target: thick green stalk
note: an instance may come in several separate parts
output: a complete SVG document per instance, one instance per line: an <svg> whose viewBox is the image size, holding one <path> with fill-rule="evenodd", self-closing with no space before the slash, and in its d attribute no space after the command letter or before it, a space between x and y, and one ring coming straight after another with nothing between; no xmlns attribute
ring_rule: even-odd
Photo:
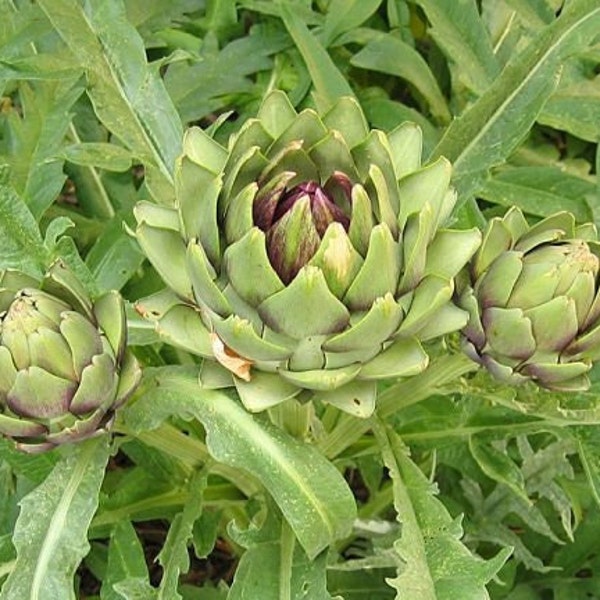
<svg viewBox="0 0 600 600"><path fill-rule="evenodd" d="M273 423L294 437L301 440L305 439L309 430L314 411L312 402L300 402L296 399L292 398L270 409L269 410L269 415Z"/></svg>
<svg viewBox="0 0 600 600"><path fill-rule="evenodd" d="M162 494L152 496L118 507L100 512L95 517L91 525L91 537L103 536L106 528L124 520L135 519L139 515L147 514L153 512L160 513L170 509L179 510L189 501L190 493L187 488L175 488ZM232 483L215 486L209 486L206 490L203 505L207 507L214 506L219 509L227 508L231 509L238 504L246 502L244 495Z"/></svg>
<svg viewBox="0 0 600 600"><path fill-rule="evenodd" d="M370 497L366 504L361 506L358 511L358 515L360 519L368 519L376 517L388 509L393 502L393 486L387 481L374 495Z"/></svg>
<svg viewBox="0 0 600 600"><path fill-rule="evenodd" d="M478 368L476 364L461 353L441 357L431 364L428 369L419 375L399 382L388 388L379 395L377 413L380 418L384 419L405 408L426 399L432 395L442 386ZM319 441L317 447L329 458L335 458L372 428L371 421L344 414L330 433Z"/></svg>
<svg viewBox="0 0 600 600"><path fill-rule="evenodd" d="M154 430L138 432L136 435L119 423L115 430L136 438L148 446L153 447L178 460L190 472L213 460L210 455L204 443L199 440L184 434L177 428L168 424L163 424ZM210 471L232 482L243 492L247 495L255 494L260 488L254 479L241 470L235 469L223 464L214 462L211 466Z"/></svg>
<svg viewBox="0 0 600 600"><path fill-rule="evenodd" d="M161 451L166 454L175 458L186 468L191 471L201 467L205 463L211 459L205 444L201 441L197 439L182 433L179 429L172 425L164 423L156 429L148 431L142 431L138 433L133 433L119 424L117 430L136 438L145 444Z"/></svg>

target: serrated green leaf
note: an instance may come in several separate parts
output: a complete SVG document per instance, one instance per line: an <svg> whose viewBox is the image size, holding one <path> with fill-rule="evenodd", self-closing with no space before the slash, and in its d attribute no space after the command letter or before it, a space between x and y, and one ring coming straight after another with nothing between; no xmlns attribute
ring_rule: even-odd
<svg viewBox="0 0 600 600"><path fill-rule="evenodd" d="M386 582L386 578L394 576L394 571L390 569L363 569L355 571L344 571L336 570L334 566L328 570L328 588L333 594L337 594L346 600L393 600L395 597L395 593Z"/></svg>
<svg viewBox="0 0 600 600"><path fill-rule="evenodd" d="M2 26L0 30L0 60L25 56L29 56L31 52L31 41L39 39L51 32L51 26L44 18L38 5L27 4L16 6L13 1L3 0L0 4L0 22Z"/></svg>
<svg viewBox="0 0 600 600"><path fill-rule="evenodd" d="M488 34L478 13L476 2L472 0L454 0L450 2L441 2L437 0L414 0L423 9L432 26L431 35L452 62L456 65L455 74L468 88L478 94L483 93L492 82L499 71Z"/></svg>
<svg viewBox="0 0 600 600"><path fill-rule="evenodd" d="M11 111L8 116L8 140L6 161L10 168L10 183L27 204L37 221L55 200L62 189L65 179L62 168L63 162L57 155L57 149L65 135L71 119L69 111L84 90L83 81L79 78L75 80L38 82L34 84L22 83L19 90L19 97L22 105L23 117L18 116L17 111Z"/></svg>
<svg viewBox="0 0 600 600"><path fill-rule="evenodd" d="M73 588L73 578L76 568L89 549L87 530L98 504L98 497L109 455L108 435L103 436L71 446L69 455L59 462L45 481L21 501L21 511L15 527L13 540L17 551L17 558L13 570L2 588L0 600L75 600Z"/></svg>
<svg viewBox="0 0 600 600"><path fill-rule="evenodd" d="M12 541L12 532L4 535L0 536L0 571L2 571L2 576L9 572L12 568L16 553Z"/></svg>
<svg viewBox="0 0 600 600"><path fill-rule="evenodd" d="M504 452L494 447L485 436L478 436L476 435L469 438L469 448L472 455L484 473L496 482L504 484L528 503L531 502L525 490L525 479L518 465Z"/></svg>
<svg viewBox="0 0 600 600"><path fill-rule="evenodd" d="M113 289L120 290L129 280L143 262L145 258L135 240L125 231L122 219L116 217L104 230L102 234L98 237L86 257L86 263L92 274L100 290L109 290Z"/></svg>
<svg viewBox="0 0 600 600"><path fill-rule="evenodd" d="M14 443L3 437L0 440L0 456L6 463L10 465L15 474L29 480L33 484L37 485L43 482L52 470L60 458L55 451L36 455L27 455L15 449Z"/></svg>
<svg viewBox="0 0 600 600"><path fill-rule="evenodd" d="M160 37L160 33L175 23L180 23L186 20L186 14L198 9L196 0L172 0L167 4L162 0L127 0L125 6L128 20L135 27L145 40L148 48L164 42Z"/></svg>
<svg viewBox="0 0 600 600"><path fill-rule="evenodd" d="M48 259L48 255L44 247L41 235L34 217L21 197L17 195L11 187L0 184L0 269L12 267L36 274L43 269Z"/></svg>
<svg viewBox="0 0 600 600"><path fill-rule="evenodd" d="M61 84L65 85L68 81L81 76L82 72L81 68L77 62L73 58L71 54L54 52L52 53L36 54L28 57L3 59L0 53L0 79L11 79L37 81L52 80L55 85L57 80L61 80Z"/></svg>
<svg viewBox="0 0 600 600"><path fill-rule="evenodd" d="M12 562L16 558L16 553L12 541L12 532L14 524L14 514L18 498L17 491L17 487L15 475L10 465L6 461L0 464L0 565Z"/></svg>
<svg viewBox="0 0 600 600"><path fill-rule="evenodd" d="M169 490L163 486L155 486L148 480L140 482L139 478L134 479L146 487L141 490L145 497L134 500L134 491L128 489L123 494L119 493L117 497L121 503L118 507L104 509L95 517L91 527L92 535L102 537L106 537L115 524L125 519L140 520L171 518L181 509L182 501L182 496L179 489Z"/></svg>
<svg viewBox="0 0 600 600"><path fill-rule="evenodd" d="M573 213L578 222L586 222L594 220L587 198L592 196L596 190L594 183L590 180L570 174L559 168L553 167L519 167L502 170L487 181L477 195L486 200L506 207L517 206L527 213L544 218L562 210L567 210Z"/></svg>
<svg viewBox="0 0 600 600"><path fill-rule="evenodd" d="M592 142L597 142L600 138L600 77L593 71L587 74L584 62L571 60L564 69L557 89L548 100L538 118L539 123L561 130L566 131L582 139Z"/></svg>
<svg viewBox="0 0 600 600"><path fill-rule="evenodd" d="M459 203L464 202L479 189L486 172L490 167L503 161L510 154L523 138L536 119L545 102L557 85L561 62L568 55L584 48L597 33L600 22L600 8L595 0L574 0L555 22L541 31L524 50L514 57L483 95L460 117L453 121L433 153L434 156L444 155L454 163L454 183L459 193Z"/></svg>
<svg viewBox="0 0 600 600"><path fill-rule="evenodd" d="M352 89L345 78L334 63L326 50L298 16L295 11L283 2L280 6L283 21L300 53L310 74L315 90L317 102L322 113L342 96L354 96Z"/></svg>
<svg viewBox="0 0 600 600"><path fill-rule="evenodd" d="M156 600L157 596L157 592L144 578L129 578L115 584L114 587L115 590L123 600Z"/></svg>
<svg viewBox="0 0 600 600"><path fill-rule="evenodd" d="M93 165L83 166L66 161L65 166L65 171L74 185L77 195L78 204L85 214L99 218L106 219L113 217L117 208L134 202L132 195L136 195L130 174L103 171ZM89 143L104 143L108 141L108 133L98 120L88 99L84 98L74 106L75 112L73 120L68 129L68 139L75 145ZM120 182L119 189L115 191L113 183Z"/></svg>
<svg viewBox="0 0 600 600"><path fill-rule="evenodd" d="M72 237L66 236L62 236L57 243L52 254L52 258L62 258L68 265L80 281L92 296L99 296L99 291L95 281L86 265L80 256L79 251Z"/></svg>
<svg viewBox="0 0 600 600"><path fill-rule="evenodd" d="M577 440L577 450L585 472L592 496L599 508L600 506L600 436L596 427L575 426L569 429Z"/></svg>
<svg viewBox="0 0 600 600"><path fill-rule="evenodd" d="M178 488L190 478L192 466L185 465L170 455L144 443L141 439L129 439L119 447L132 461L150 477L157 482L162 482ZM167 439L167 434L163 432L161 436L161 440ZM195 465L200 460L199 456L193 464Z"/></svg>
<svg viewBox="0 0 600 600"><path fill-rule="evenodd" d="M519 19L530 27L535 28L539 28L552 22L555 16L550 3L546 0L506 0L508 5L515 10Z"/></svg>
<svg viewBox="0 0 600 600"><path fill-rule="evenodd" d="M522 537L512 530L506 525L498 521L487 521L483 523L477 523L478 527L473 536L480 542L511 548L513 549L512 555L515 561L521 564L528 569L540 573L547 573L555 570L545 565L543 561L531 551L523 541Z"/></svg>
<svg viewBox="0 0 600 600"><path fill-rule="evenodd" d="M408 44L392 34L378 36L352 57L351 64L356 67L385 73L399 77L413 85L424 98L429 105L431 113L443 123L449 122L451 117L446 101L428 64L418 52Z"/></svg>
<svg viewBox="0 0 600 600"><path fill-rule="evenodd" d="M206 558L214 548L219 532L219 527L221 516L220 511L208 511L204 510L193 526L192 539L195 554L199 558Z"/></svg>
<svg viewBox="0 0 600 600"><path fill-rule="evenodd" d="M249 77L261 71L266 71L272 67L271 55L282 50L290 43L284 32L256 26L247 37L234 40L217 52L203 51L199 61L191 62L183 62L170 65L165 76L165 84L183 120L192 121L205 117L212 112L218 112L228 105L226 99L232 94L242 94L252 92L253 84Z"/></svg>
<svg viewBox="0 0 600 600"><path fill-rule="evenodd" d="M124 519L145 519L158 517L161 513L170 515L175 511L179 511L184 500L180 485L175 485L173 481L167 481L148 472L144 467L134 467L129 469L125 478L119 481L118 485L115 489L107 488L110 493L107 497L104 497L90 528L97 536L97 531L117 523ZM111 485L111 481L107 479L107 486Z"/></svg>
<svg viewBox="0 0 600 600"><path fill-rule="evenodd" d="M515 516L519 518L526 528L545 537L554 544L562 544L562 540L557 536L540 507L525 500L520 496L513 493L504 485L497 485L488 495L484 496L479 485L470 478L462 478L461 485L464 495L468 502L473 506L469 526L469 537L484 543L488 542L514 548L514 559L529 569L542 573L554 570L551 566L545 565L543 560L536 556L537 550L528 548L529 539L520 532L515 532L512 526Z"/></svg>
<svg viewBox="0 0 600 600"><path fill-rule="evenodd" d="M175 161L181 150L182 126L178 116L157 71L147 64L142 40L134 28L125 18L124 4L120 1L90 0L84 9L76 0L40 0L41 7L67 45L79 60L91 83L87 91L99 118L147 167L150 183L153 187L157 201L167 203L172 201L173 172Z"/></svg>
<svg viewBox="0 0 600 600"><path fill-rule="evenodd" d="M158 600L179 600L181 597L177 590L180 574L186 574L189 568L188 544L192 537L194 523L202 513L203 507L203 496L207 483L207 472L200 471L189 482L189 495L182 512L175 517L172 522L162 549L157 558L163 568L163 575L157 595Z"/></svg>
<svg viewBox="0 0 600 600"><path fill-rule="evenodd" d="M584 520L579 524L575 533L574 543L565 545L554 553L553 564L561 569L562 581L557 582L562 595L556 595L561 600L569 600L574 597L573 583L582 578L581 584L576 587L580 588L581 600L592 598L597 589L597 581L595 576L581 578L581 574L594 573L598 570L599 558L596 553L598 542L598 533L600 526L600 513L596 507L587 512ZM584 569L590 569L587 573ZM559 574L556 571L553 575Z"/></svg>
<svg viewBox="0 0 600 600"><path fill-rule="evenodd" d="M142 546L134 528L128 520L124 520L115 525L111 533L108 556L108 562L105 576L103 580L100 595L101 600L121 600L123 596L115 591L113 586L124 580L131 578L136 578L147 581L149 577Z"/></svg>
<svg viewBox="0 0 600 600"><path fill-rule="evenodd" d="M310 3L305 0L287 0L288 4L292 5L294 10L301 19L308 25L322 25L323 21L323 16L319 13L312 10ZM281 9L280 2L274 2L271 0L238 0L238 3L245 8L262 14L274 16L281 18Z"/></svg>
<svg viewBox="0 0 600 600"><path fill-rule="evenodd" d="M51 252L55 249L58 239L68 230L74 227L75 223L70 219L66 217L57 217L51 221L46 229L44 236L44 243L46 247Z"/></svg>
<svg viewBox="0 0 600 600"><path fill-rule="evenodd" d="M522 471L525 481L526 490L530 497L547 499L559 516L564 530L569 539L573 541L573 517L574 509L568 493L563 488L562 481L575 479L574 470L568 457L576 451L575 445L570 436L565 439L560 439L534 452L526 436L520 436L517 440L520 452L523 458Z"/></svg>
<svg viewBox="0 0 600 600"><path fill-rule="evenodd" d="M554 532L544 513L536 506L526 501L522 497L511 493L504 487L498 486L490 495L486 497L483 514L485 519L489 519L490 522L500 524L507 515L512 514L518 515L527 525L531 529L553 541L554 543L559 544L563 542ZM501 502L501 506L496 505L497 502Z"/></svg>
<svg viewBox="0 0 600 600"><path fill-rule="evenodd" d="M131 152L114 144L97 142L81 142L76 144L72 144L65 147L62 152L62 157L66 160L75 164L86 166L94 166L106 170L120 172L128 170L131 167L133 159Z"/></svg>
<svg viewBox="0 0 600 600"><path fill-rule="evenodd" d="M486 561L474 555L459 541L463 534L460 519L453 520L441 502L435 498L433 486L419 469L410 459L400 439L394 432L376 423L375 431L383 457L392 477L394 494L394 505L398 513L398 519L402 526L401 537L394 545L402 564L399 568L398 576L388 583L397 591L397 600L479 600L485 597L485 584L491 580L511 554L509 549L502 550L493 558Z"/></svg>
<svg viewBox="0 0 600 600"><path fill-rule="evenodd" d="M303 597L312 600L334 600L327 590L326 583L326 573L327 553L323 553L311 561L296 541L294 534L275 508L270 506L265 521L260 528L252 525L247 531L240 531L231 526L230 531L235 541L247 548L238 565L232 587L228 595L228 600L247 600L255 598L279 600L295 600Z"/></svg>
<svg viewBox="0 0 600 600"><path fill-rule="evenodd" d="M208 449L215 459L228 465L248 472L258 478L274 498L308 556L313 558L335 540L347 535L356 514L356 508L352 494L337 469L312 446L296 440L264 419L247 413L240 404L222 392L202 389L197 384L197 373L175 368L146 370L145 394L136 402L121 412L128 426L137 431L155 428L170 415L195 416L206 428Z"/></svg>
<svg viewBox="0 0 600 600"><path fill-rule="evenodd" d="M219 32L232 26L237 24L238 18L236 8L236 0L209 0L207 3L205 27L212 31Z"/></svg>
<svg viewBox="0 0 600 600"><path fill-rule="evenodd" d="M378 8L381 4L383 0L333 0L329 4L327 13L320 38L324 46L328 47L337 37L346 32L355 29L365 22Z"/></svg>

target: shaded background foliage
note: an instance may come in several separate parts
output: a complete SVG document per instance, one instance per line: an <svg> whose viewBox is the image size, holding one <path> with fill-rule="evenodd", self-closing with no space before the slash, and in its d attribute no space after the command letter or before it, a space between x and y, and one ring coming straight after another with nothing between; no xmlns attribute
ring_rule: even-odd
<svg viewBox="0 0 600 600"><path fill-rule="evenodd" d="M450 339L425 374L382 391L376 423L321 413L321 432L307 457L264 418L242 415L230 397L213 397L217 418L175 394L167 399L152 394L152 374L140 400L123 414L112 447L104 439L61 453L26 458L0 442L0 575L7 576L0 598L186 598L408 598L581 599L598 597L600 560L596 550L600 521L600 453L598 375L590 392L573 396L501 388L454 357L456 340ZM581 221L600 223L600 152L600 8L596 0L281 0L85 0L0 1L0 267L17 267L37 275L55 256L66 260L93 293L117 288L131 301L159 288L159 282L122 224L132 225L132 208L141 198L167 205L173 203L173 165L184 128L193 123L208 127L222 144L256 109L269 89L284 89L296 107L327 106L340 95L355 95L373 127L389 130L408 119L423 129L426 156L451 158L460 205L453 218L460 226L479 226L514 204L533 220L567 208ZM195 365L191 355L157 343L154 333L130 311L130 341L145 366L183 365L167 375L189 386L184 367ZM302 491L340 526L322 540L319 522L305 523L292 494ZM279 444L283 467L296 468L303 483L269 480L269 457L260 442ZM345 474L359 503L355 522L337 472L324 457ZM226 424L236 417L241 435L232 442ZM251 448L253 458L243 471L236 468Z"/></svg>

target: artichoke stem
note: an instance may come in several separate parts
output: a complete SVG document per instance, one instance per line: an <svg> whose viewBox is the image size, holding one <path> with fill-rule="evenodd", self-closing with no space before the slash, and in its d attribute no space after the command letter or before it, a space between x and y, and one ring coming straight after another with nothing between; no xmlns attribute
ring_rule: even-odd
<svg viewBox="0 0 600 600"><path fill-rule="evenodd" d="M204 463L211 459L204 442L183 434L179 429L172 425L168 424L163 424L156 429L148 431L133 432L125 427L123 423L117 421L114 430L125 434L135 438L147 445L156 449L178 460L184 468L190 473L194 470L202 467Z"/></svg>
<svg viewBox="0 0 600 600"><path fill-rule="evenodd" d="M299 397L290 399L269 409L269 415L271 420L274 424L294 437L303 441L307 437L314 414L314 408L312 402L304 401L302 392ZM306 392L306 396L312 396L311 392Z"/></svg>
<svg viewBox="0 0 600 600"><path fill-rule="evenodd" d="M436 392L439 387L452 382L469 372L480 368L463 354L454 354L441 357L433 361L423 373L404 380L400 380L380 394L377 401L377 414L379 418L384 419L407 407L426 399ZM358 418L348 414L343 414L334 428L329 434L321 439L317 444L321 452L330 459L337 457L346 449L356 442L367 432L372 428L372 421Z"/></svg>
<svg viewBox="0 0 600 600"><path fill-rule="evenodd" d="M323 428L325 432L331 432L338 422L339 422L340 418L344 413L338 408L330 404L326 404L323 412L320 418Z"/></svg>
<svg viewBox="0 0 600 600"><path fill-rule="evenodd" d="M193 470L200 469L207 463L213 461L206 446L203 442L190 436L183 434L177 427L167 424L163 424L156 429L149 431L133 432L126 428L123 424L118 422L114 427L114 431L134 437L143 443L160 451L178 460L187 471L191 474ZM242 492L249 497L261 489L259 484L250 476L239 470L220 463L213 463L210 467L211 472L224 478L231 482Z"/></svg>

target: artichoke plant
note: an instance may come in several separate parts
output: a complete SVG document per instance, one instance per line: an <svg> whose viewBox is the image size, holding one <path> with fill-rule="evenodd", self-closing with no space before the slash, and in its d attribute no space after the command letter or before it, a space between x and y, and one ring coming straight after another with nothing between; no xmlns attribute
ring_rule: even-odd
<svg viewBox="0 0 600 600"><path fill-rule="evenodd" d="M246 408L257 412L309 389L322 400L355 414L366 415L373 411L378 378L410 376L424 370L429 360L420 342L462 328L467 315L453 304L454 277L474 253L481 239L478 230L458 231L442 228L455 204L456 194L449 186L452 166L443 158L421 167L421 132L414 124L403 124L389 134L369 129L357 101L342 98L322 116L310 108L297 113L284 93L276 91L266 97L256 117L247 121L224 148L200 128L188 129L176 168L175 206L160 206L144 202L136 207L137 228L135 234L143 251L169 288L138 303L138 312L155 321L157 331L169 342L205 358L201 381L204 386L235 385Z"/></svg>
<svg viewBox="0 0 600 600"><path fill-rule="evenodd" d="M113 420L115 409L121 405L136 387L141 373L136 360L126 348L126 321L123 301L117 292L110 292L92 302L81 284L63 262L57 261L51 266L41 282L17 270L5 270L0 277L0 433L15 440L19 449L30 453L43 452L64 443L87 438L107 429Z"/></svg>
<svg viewBox="0 0 600 600"><path fill-rule="evenodd" d="M501 381L514 384L531 380L548 389L563 391L585 390L589 385L587 373L600 354L600 298L598 282L600 248L594 225L576 226L574 217L568 212L559 212L530 227L519 209L511 208L503 218L492 218L484 234L482 245L472 260L468 280L460 284L458 304L470 313L469 322L463 330L466 354L483 365Z"/></svg>

